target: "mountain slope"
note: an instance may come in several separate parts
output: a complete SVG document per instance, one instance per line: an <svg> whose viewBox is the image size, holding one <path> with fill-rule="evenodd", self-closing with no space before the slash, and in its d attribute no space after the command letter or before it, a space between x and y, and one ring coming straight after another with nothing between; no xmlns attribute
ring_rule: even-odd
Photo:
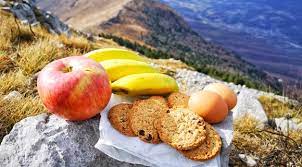
<svg viewBox="0 0 302 167"><path fill-rule="evenodd" d="M246 60L271 73L285 80L289 79L298 80L302 80L302 50L302 31L300 31L302 27L302 4L300 0L280 1L277 3L273 0L255 0L247 2L246 1L230 0L227 1L219 0L214 1L210 0L189 0L185 1L179 0L160 0L169 5L183 16L186 21L190 24L193 29L207 39L220 44L224 47L237 52Z"/></svg>
<svg viewBox="0 0 302 167"><path fill-rule="evenodd" d="M265 73L257 69L252 65L246 62L239 57L228 51L220 47L207 42L191 29L184 19L174 12L170 7L158 2L147 0L132 0L119 6L119 8L115 8L117 15L112 15L110 19L101 19L95 20L93 25L90 21L86 24L90 26L79 26L74 28L84 29L87 31L95 33L107 33L123 37L141 44L145 44L149 46L171 54L173 58L180 59L201 71L213 75L219 75L222 79L240 84L246 84L249 86L261 88L267 85L277 88L272 78ZM95 6L99 4L90 2L91 6L87 6L79 13L75 12L72 17L71 14L65 21L72 25L85 24L83 20L72 19L80 16L89 18L92 15L97 15L93 12L96 7L103 13L107 13L112 12L110 7L104 8L113 3L108 0L103 2L103 5ZM56 3L44 4L43 0L38 2L45 9L51 10L64 20L65 14L61 12L65 7ZM82 8L80 5L69 5L68 10L78 10ZM86 0L76 0L77 4L84 3ZM69 2L73 0L65 0ZM88 13L87 16L83 13Z"/></svg>
<svg viewBox="0 0 302 167"><path fill-rule="evenodd" d="M119 11L126 3L131 0L120 0L116 1L104 0L46 0L48 1L42 0L37 0L37 4L43 9L46 9L50 11L59 16L61 20L68 24L80 30L84 30L84 29L101 23L117 15Z"/></svg>

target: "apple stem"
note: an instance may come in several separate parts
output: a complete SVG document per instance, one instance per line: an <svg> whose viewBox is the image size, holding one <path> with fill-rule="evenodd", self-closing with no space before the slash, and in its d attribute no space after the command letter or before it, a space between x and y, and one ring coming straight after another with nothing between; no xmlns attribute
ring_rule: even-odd
<svg viewBox="0 0 302 167"><path fill-rule="evenodd" d="M71 72L72 71L72 67L70 66L68 66L64 68L63 71L65 73Z"/></svg>

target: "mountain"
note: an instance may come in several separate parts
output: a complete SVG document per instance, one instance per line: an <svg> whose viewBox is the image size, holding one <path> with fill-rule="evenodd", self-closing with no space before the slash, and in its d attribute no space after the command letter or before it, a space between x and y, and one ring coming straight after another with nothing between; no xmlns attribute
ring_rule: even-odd
<svg viewBox="0 0 302 167"><path fill-rule="evenodd" d="M125 4L131 0L120 0L116 1L104 0L36 0L38 6L42 9L47 10L52 12L56 15L60 17L61 20L70 25L80 30L84 30L88 28L102 23L117 15L118 13Z"/></svg>
<svg viewBox="0 0 302 167"><path fill-rule="evenodd" d="M283 1L267 0L240 1L236 0L215 0L217 1L205 0L201 1L197 0L189 0L185 1L177 0L160 0L169 5L183 16L193 29L208 40L234 51L240 55L244 59L273 74L284 79L295 80L302 80L302 17L302 2L298 0L287 0Z"/></svg>
<svg viewBox="0 0 302 167"><path fill-rule="evenodd" d="M138 0L120 1L119 5L109 0L104 0L100 2L96 0L89 1L87 0L66 0L62 1L56 0L38 1L38 4L42 9L49 10L59 17L68 24L78 29L90 32L111 34L125 38L133 42L136 42L172 55L173 58L179 59L193 66L200 71L220 78L227 81L231 81L240 84L245 84L251 87L264 88L266 84L277 89L276 80L264 72L256 68L252 64L248 63L233 53L226 50L203 39L199 34L192 30L190 26L184 19L168 6L160 2L147 0Z"/></svg>

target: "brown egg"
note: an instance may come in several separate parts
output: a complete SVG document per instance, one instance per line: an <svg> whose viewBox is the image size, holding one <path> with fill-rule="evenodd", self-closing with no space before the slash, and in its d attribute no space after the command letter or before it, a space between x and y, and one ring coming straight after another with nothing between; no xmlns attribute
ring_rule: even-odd
<svg viewBox="0 0 302 167"><path fill-rule="evenodd" d="M228 113L228 107L226 103L222 98L221 96L216 93L208 91L200 91L202 92L198 92L191 95L188 105L191 110L195 112L200 116L203 117L206 122L211 123L218 123L223 121L226 117Z"/></svg>
<svg viewBox="0 0 302 167"><path fill-rule="evenodd" d="M220 95L224 100L227 103L228 107L229 110L233 109L236 106L237 102L237 97L233 90L229 88L229 87L224 84L220 83L213 83L208 85L203 89L206 91L211 91L216 93Z"/></svg>

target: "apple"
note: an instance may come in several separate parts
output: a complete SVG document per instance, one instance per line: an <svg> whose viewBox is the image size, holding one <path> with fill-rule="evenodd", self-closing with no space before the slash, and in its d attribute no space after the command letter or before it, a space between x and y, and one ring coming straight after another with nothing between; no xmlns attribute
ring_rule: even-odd
<svg viewBox="0 0 302 167"><path fill-rule="evenodd" d="M52 62L45 66L38 75L37 84L38 93L41 98L43 103L48 110L50 112L62 117L67 120L77 121L89 119L99 113L105 108L109 101L111 96L111 88L109 78L104 69L100 64L88 58L81 56L73 56L71 57L63 58Z"/></svg>

